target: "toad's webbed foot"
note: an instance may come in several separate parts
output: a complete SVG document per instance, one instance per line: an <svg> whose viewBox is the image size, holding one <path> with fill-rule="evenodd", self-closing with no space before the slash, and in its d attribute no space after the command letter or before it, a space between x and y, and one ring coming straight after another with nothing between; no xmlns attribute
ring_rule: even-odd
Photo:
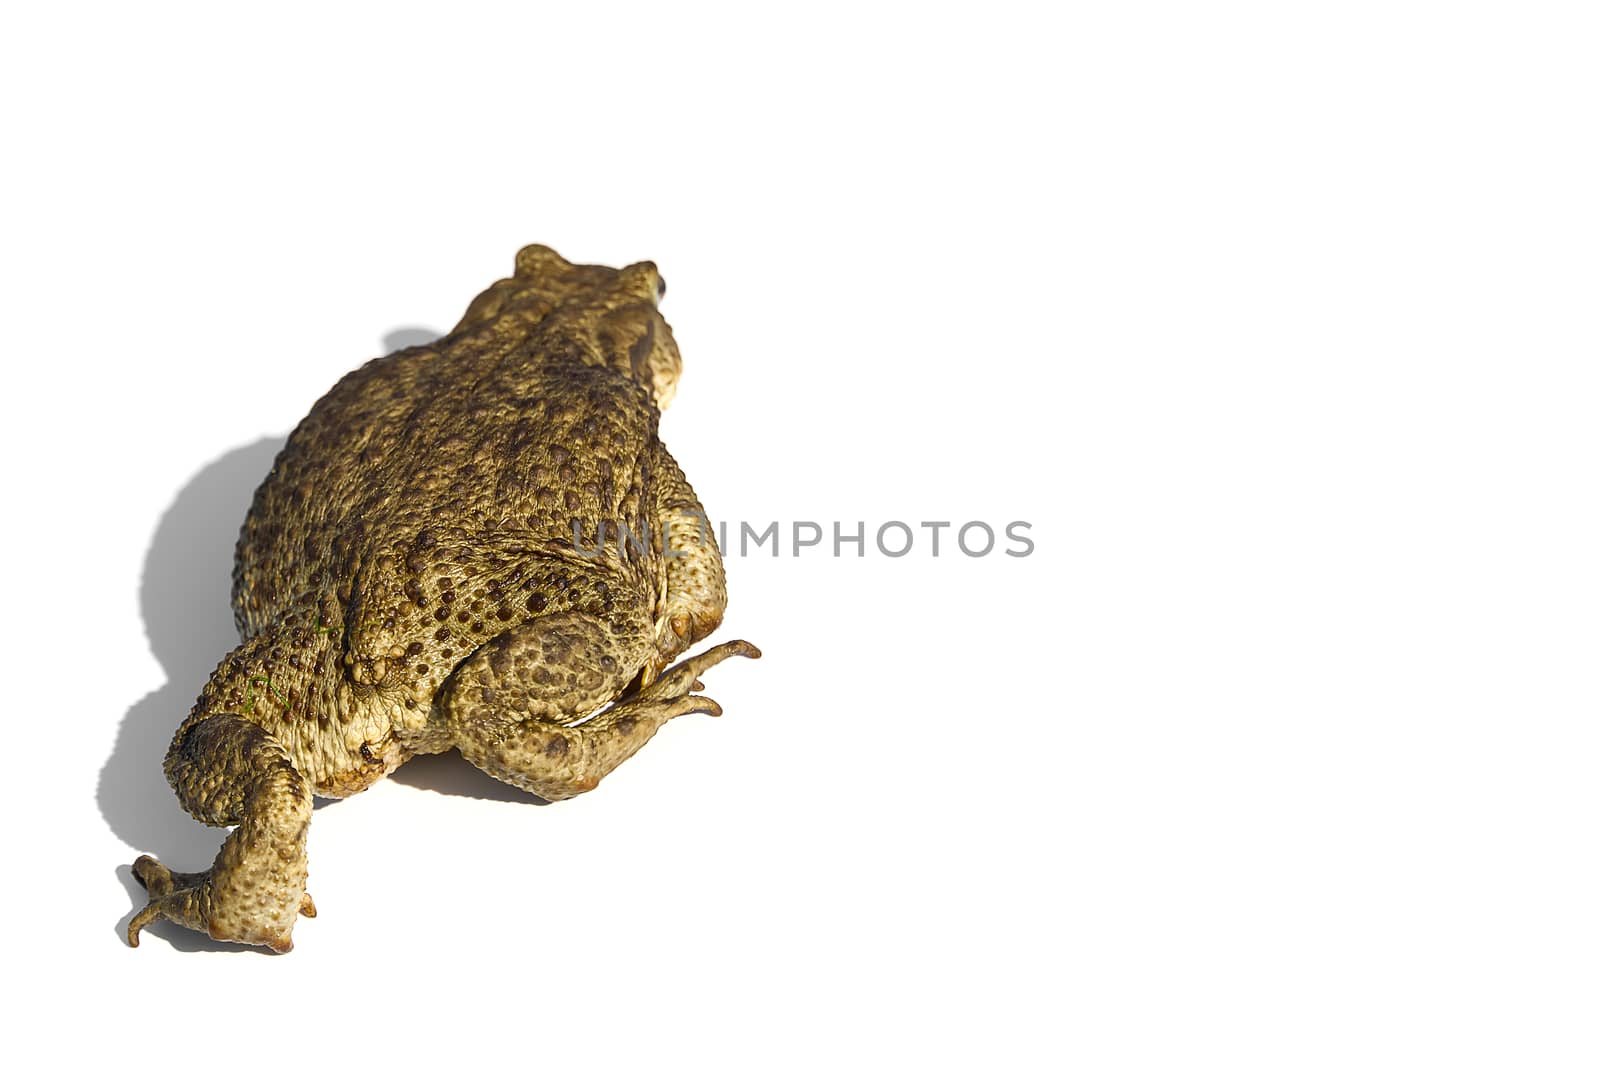
<svg viewBox="0 0 1600 1069"><path fill-rule="evenodd" d="M699 675L717 664L734 656L760 658L762 652L746 640L732 640L718 645L702 653L678 662L651 683L641 689L635 701L643 703L679 698L704 688Z"/></svg>
<svg viewBox="0 0 1600 1069"><path fill-rule="evenodd" d="M311 790L278 741L257 724L233 715L196 715L179 730L167 758L168 777L187 810L208 824L236 824L209 871L178 874L147 854L134 863L134 875L150 894L150 902L131 919L127 933L129 944L138 947L140 930L161 918L209 934L213 939L266 946L279 953L292 949L291 930L298 915L315 916L315 908L306 890L305 840L312 809Z"/></svg>
<svg viewBox="0 0 1600 1069"><path fill-rule="evenodd" d="M211 933L209 921L211 897L214 893L209 885L210 871L195 873L174 872L149 855L142 855L133 864L133 875L149 894L149 903L135 915L128 925L127 936L130 946L139 947L141 929L156 920L167 919L186 927ZM297 912L302 916L316 917L316 909L310 893L303 891ZM263 943L278 953L292 949L292 942L285 939L280 942Z"/></svg>

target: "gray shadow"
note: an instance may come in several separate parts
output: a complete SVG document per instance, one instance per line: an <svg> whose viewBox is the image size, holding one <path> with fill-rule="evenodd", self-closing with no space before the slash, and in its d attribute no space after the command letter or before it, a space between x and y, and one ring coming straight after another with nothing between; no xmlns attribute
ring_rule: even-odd
<svg viewBox="0 0 1600 1069"><path fill-rule="evenodd" d="M201 469L180 491L159 522L146 558L140 586L140 603L148 640L168 682L134 704L122 721L112 753L101 771L96 800L111 831L132 848L154 853L175 870L196 871L208 867L226 833L197 823L178 806L161 768L170 739L218 662L239 643L230 605L233 549L256 487L268 472L285 439L277 436L234 449Z"/></svg>
<svg viewBox="0 0 1600 1069"><path fill-rule="evenodd" d="M469 763L456 751L415 757L390 775L389 779L403 785L440 794L530 805L548 805L548 801L495 779Z"/></svg>
<svg viewBox="0 0 1600 1069"><path fill-rule="evenodd" d="M426 327L409 326L395 328L384 335L382 341L386 352L392 352L411 347L429 345L443 336L440 332Z"/></svg>

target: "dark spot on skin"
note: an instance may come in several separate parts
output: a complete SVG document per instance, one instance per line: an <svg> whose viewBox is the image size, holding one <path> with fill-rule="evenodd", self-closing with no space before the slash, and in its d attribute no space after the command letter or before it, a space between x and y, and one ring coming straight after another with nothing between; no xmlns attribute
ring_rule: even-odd
<svg viewBox="0 0 1600 1069"><path fill-rule="evenodd" d="M434 618L439 621L443 621L447 619L449 615L448 609L442 607L434 612Z"/></svg>
<svg viewBox="0 0 1600 1069"><path fill-rule="evenodd" d="M630 735L637 726L638 722L637 718L631 715L619 718L615 723L615 727L618 733L624 736Z"/></svg>
<svg viewBox="0 0 1600 1069"><path fill-rule="evenodd" d="M489 655L489 664L492 671L498 676L507 674L511 670L513 662L510 642L502 641L494 643L491 647Z"/></svg>
<svg viewBox="0 0 1600 1069"><path fill-rule="evenodd" d="M547 605L547 599L544 594L535 591L528 599L526 604L529 611L534 612L542 611Z"/></svg>
<svg viewBox="0 0 1600 1069"><path fill-rule="evenodd" d="M452 604L455 600L456 596L453 590L446 589L441 594L441 601L446 605Z"/></svg>
<svg viewBox="0 0 1600 1069"><path fill-rule="evenodd" d="M450 637L450 631L447 625L438 629L434 634L434 638L439 641L444 641Z"/></svg>
<svg viewBox="0 0 1600 1069"><path fill-rule="evenodd" d="M429 666L425 663L418 663L416 666L416 671L419 676L428 674Z"/></svg>
<svg viewBox="0 0 1600 1069"><path fill-rule="evenodd" d="M360 748L360 755L368 764L380 765L384 763L382 759L374 755L368 743L363 742Z"/></svg>
<svg viewBox="0 0 1600 1069"><path fill-rule="evenodd" d="M558 758L566 755L569 749L569 743L565 737L557 735L552 737L545 745L544 752L547 757Z"/></svg>
<svg viewBox="0 0 1600 1069"><path fill-rule="evenodd" d="M423 643L414 641L409 644L406 648L406 654L409 656L415 656L423 652Z"/></svg>
<svg viewBox="0 0 1600 1069"><path fill-rule="evenodd" d="M602 667L608 670L613 669L616 665L615 658L609 655L602 655L599 662Z"/></svg>
<svg viewBox="0 0 1600 1069"><path fill-rule="evenodd" d="M498 609L496 614L497 618L502 621L508 621L513 617L513 611L509 606L503 605Z"/></svg>

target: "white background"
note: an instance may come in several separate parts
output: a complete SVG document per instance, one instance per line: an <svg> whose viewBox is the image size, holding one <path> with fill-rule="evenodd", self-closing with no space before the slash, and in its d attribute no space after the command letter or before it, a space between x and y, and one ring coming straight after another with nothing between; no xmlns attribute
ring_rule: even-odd
<svg viewBox="0 0 1600 1069"><path fill-rule="evenodd" d="M87 1054L98 1064L963 1065L1594 1065L1597 1042L1596 683L1597 599L1597 36L1582 4L1136 4L684 9L656 3L371 8L57 5L6 18L4 81L6 856L7 1049ZM161 924L133 951L119 933L142 896L126 868L140 852L203 868L223 835L185 818L159 773L168 737L233 637L226 597L234 532L282 437L343 371L443 328L533 240L589 263L658 262L687 372L662 432L715 518L756 523L1031 522L1031 557L866 553L731 557L726 627L767 652L708 674L726 717L677 721L590 796L538 807L444 756L315 814L309 856L320 918L299 923L290 956L226 950Z"/></svg>

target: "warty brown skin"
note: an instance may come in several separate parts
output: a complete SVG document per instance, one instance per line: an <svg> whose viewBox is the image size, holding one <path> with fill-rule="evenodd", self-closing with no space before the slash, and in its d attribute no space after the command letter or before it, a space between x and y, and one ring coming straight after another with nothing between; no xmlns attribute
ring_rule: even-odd
<svg viewBox="0 0 1600 1069"><path fill-rule="evenodd" d="M202 823L235 826L207 873L175 873L146 855L133 868L151 899L127 927L132 946L145 925L162 918L229 940L289 951L296 917L316 914L308 893L305 845L314 795L343 797L363 790L414 756L457 748L484 772L543 797L560 800L591 789L674 716L721 709L698 691L698 674L728 656L760 656L753 645L734 640L667 668L720 624L726 601L721 559L695 494L657 435L658 418L675 391L682 364L670 328L655 307L665 289L653 263L621 268L571 264L537 244L519 251L514 274L479 295L450 335L374 360L342 378L295 429L255 497L237 546L233 595L241 643L216 669L172 741L164 769L183 807Z"/></svg>

